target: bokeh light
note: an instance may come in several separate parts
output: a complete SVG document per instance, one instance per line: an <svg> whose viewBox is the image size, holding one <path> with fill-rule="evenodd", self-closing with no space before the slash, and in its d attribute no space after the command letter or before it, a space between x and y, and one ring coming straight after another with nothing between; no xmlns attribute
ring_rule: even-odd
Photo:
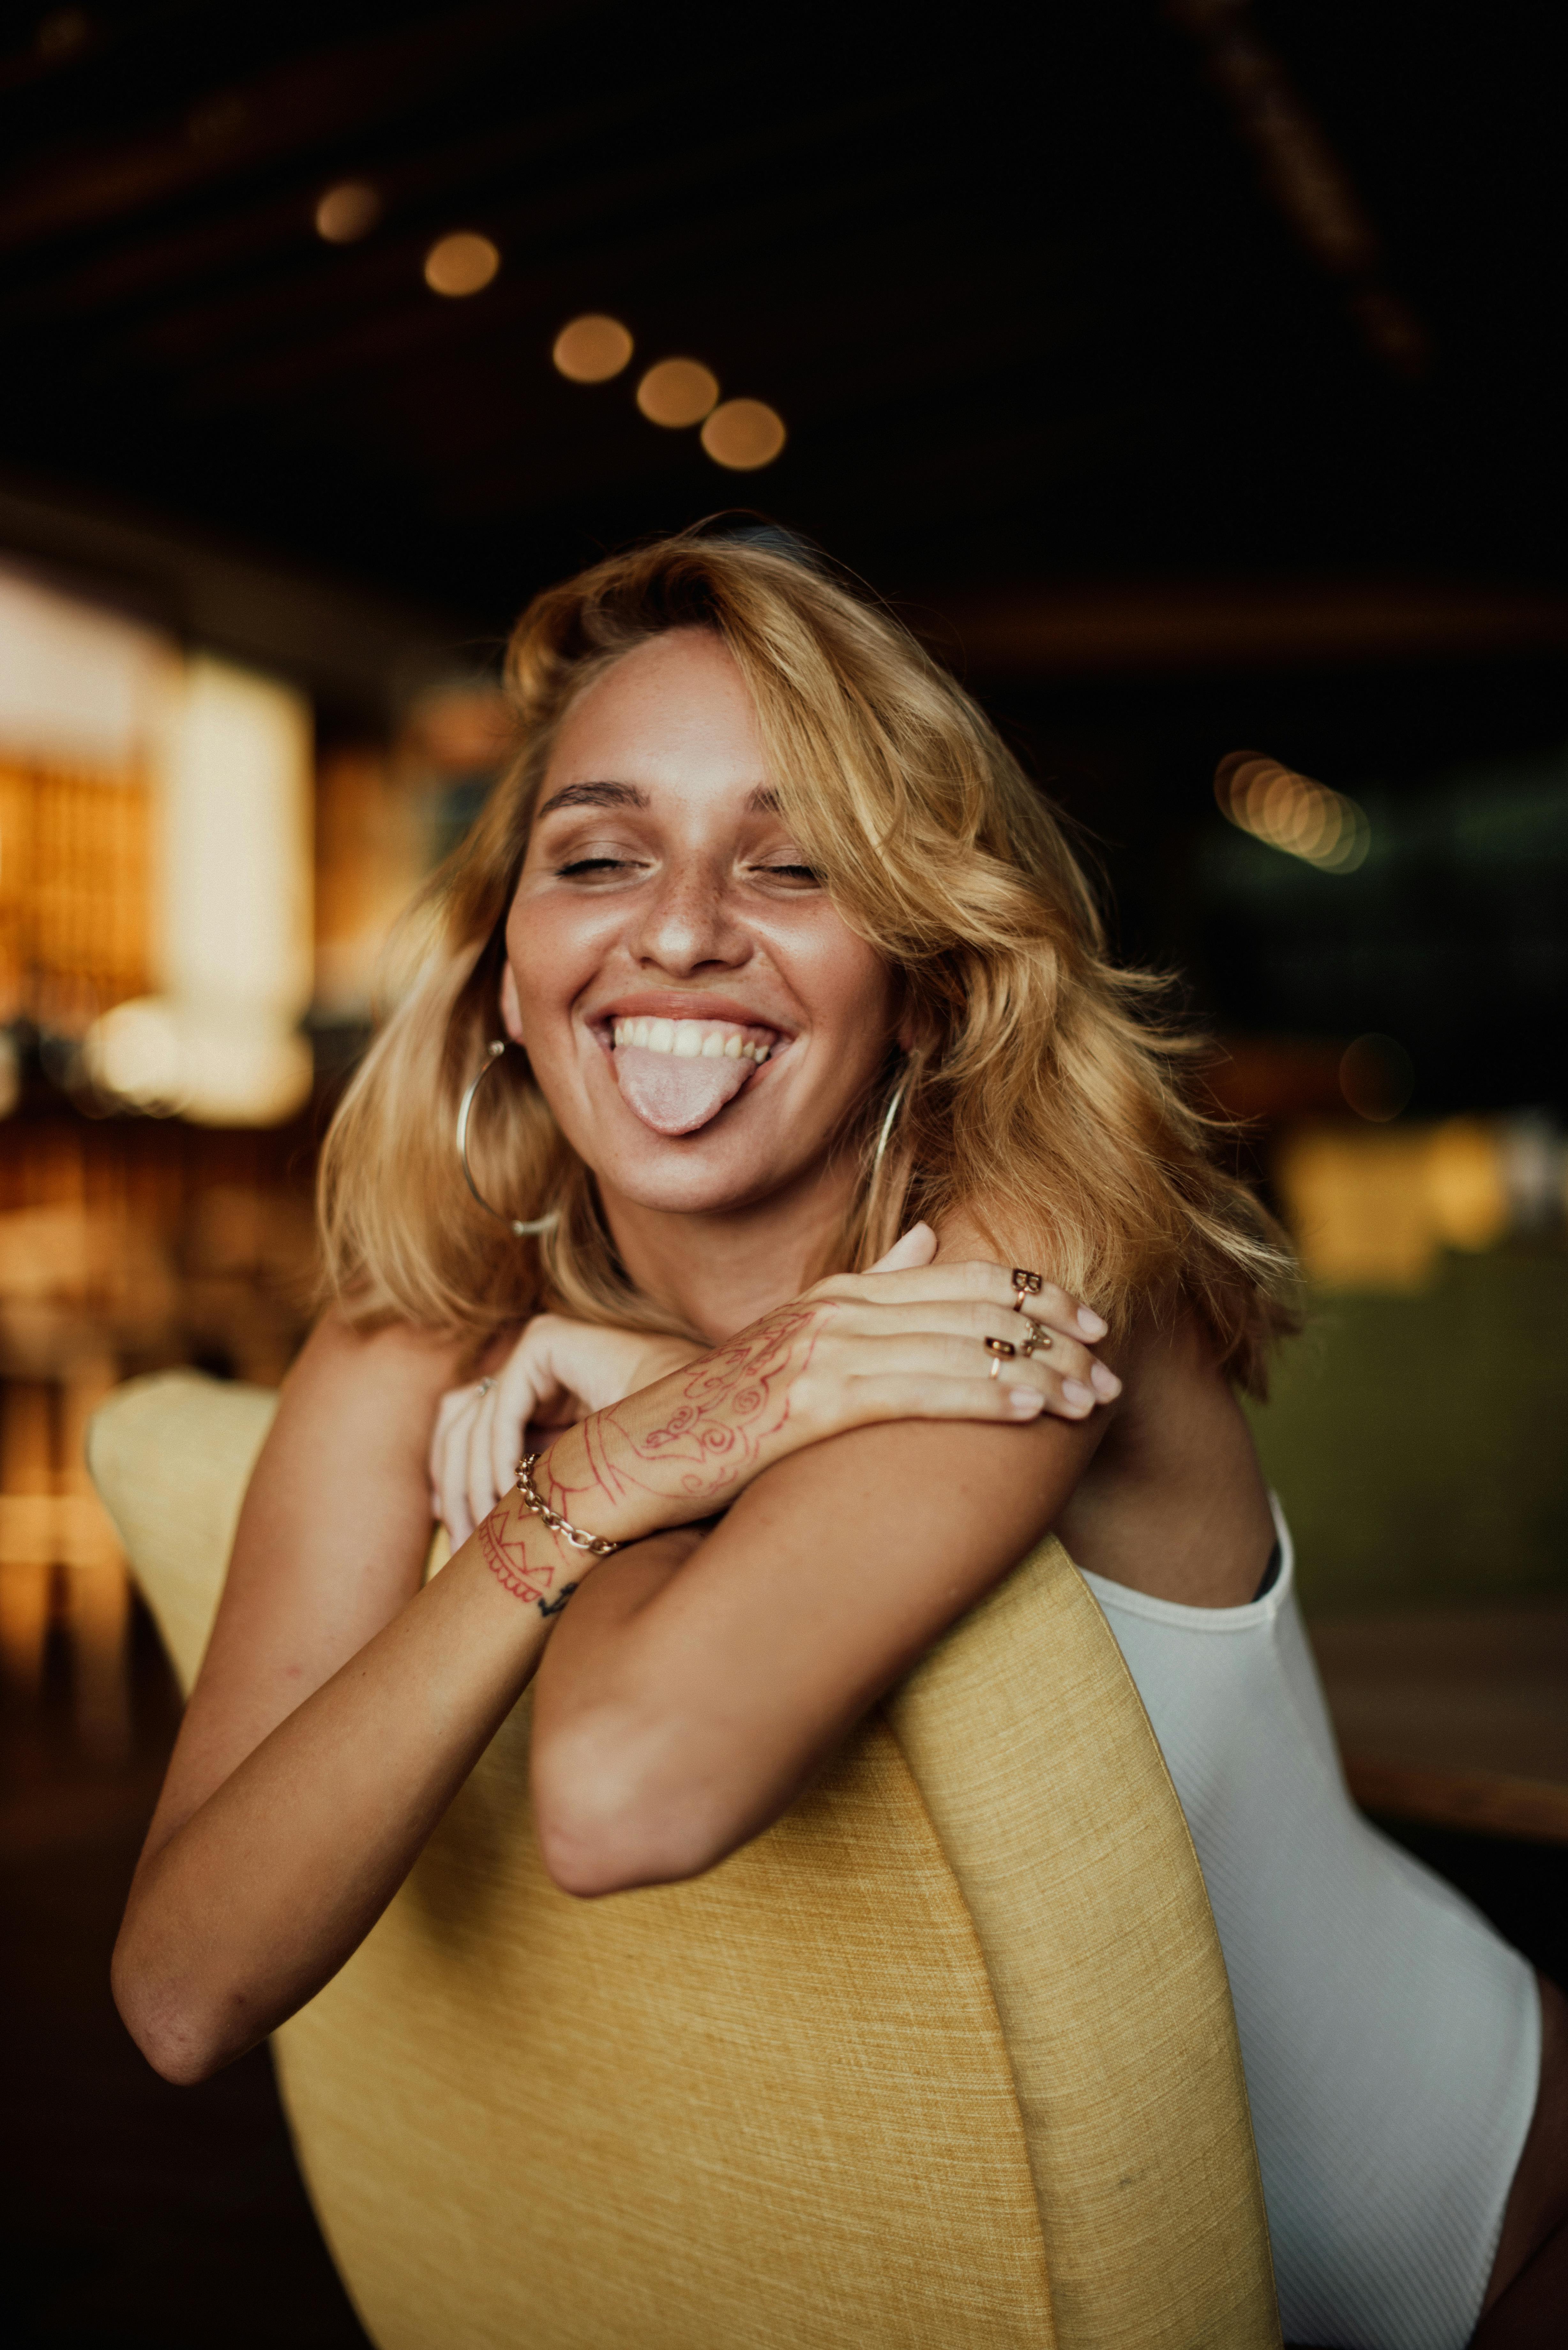
<svg viewBox="0 0 1568 2350"><path fill-rule="evenodd" d="M472 232L457 232L441 238L428 253L424 266L425 280L433 292L447 297L461 297L479 293L491 284L502 265L499 250L489 238Z"/></svg>
<svg viewBox="0 0 1568 2350"><path fill-rule="evenodd" d="M686 358L674 358L656 363L641 379L636 394L639 409L652 422L670 429L691 427L708 416L718 400L720 386L712 372L700 362Z"/></svg>
<svg viewBox="0 0 1568 2350"><path fill-rule="evenodd" d="M774 462L784 446L786 432L782 420L769 405L754 399L740 398L723 402L706 418L701 435L704 450L712 461L729 470L754 470Z"/></svg>
<svg viewBox="0 0 1568 2350"><path fill-rule="evenodd" d="M607 381L622 371L631 358L634 347L632 335L620 322L604 314L587 314L569 322L557 336L553 348L553 361L558 371L572 381L589 384Z"/></svg>
<svg viewBox="0 0 1568 2350"><path fill-rule="evenodd" d="M1339 1070L1339 1087L1347 1105L1357 1116L1372 1123L1385 1123L1397 1117L1409 1102L1415 1087L1415 1069L1407 1050L1395 1037L1372 1032L1355 1040L1343 1055Z"/></svg>
<svg viewBox="0 0 1568 2350"><path fill-rule="evenodd" d="M366 182L347 181L329 189L321 196L315 212L315 225L319 235L326 241L336 244L348 244L363 238L379 224L382 210L382 202L377 191Z"/></svg>
<svg viewBox="0 0 1568 2350"><path fill-rule="evenodd" d="M1236 751L1220 762L1215 775L1215 795L1220 810L1232 824L1271 846L1326 871L1346 874L1365 862L1371 842L1370 825L1364 810L1350 798L1263 755Z"/></svg>

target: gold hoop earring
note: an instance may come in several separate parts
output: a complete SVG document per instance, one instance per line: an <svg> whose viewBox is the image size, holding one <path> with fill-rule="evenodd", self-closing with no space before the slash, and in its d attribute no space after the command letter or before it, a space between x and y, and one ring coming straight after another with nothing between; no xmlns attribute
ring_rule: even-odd
<svg viewBox="0 0 1568 2350"><path fill-rule="evenodd" d="M540 1236L554 1230L560 1221L559 1211L553 1211L538 1220L524 1222L507 1216L493 1208L477 1188L469 1161L467 1145L469 1121L472 1102L481 1085L505 1050L504 1040L493 1040L487 1045L485 1060L462 1097L456 1120L455 1141L464 1179L474 1200L487 1212L507 1225L514 1236L521 1238Z"/></svg>
<svg viewBox="0 0 1568 2350"><path fill-rule="evenodd" d="M874 1188L880 1171L892 1129L902 1104L908 1083L907 1074L902 1076L890 1099L882 1121L873 1157L867 1185L868 1191Z"/></svg>

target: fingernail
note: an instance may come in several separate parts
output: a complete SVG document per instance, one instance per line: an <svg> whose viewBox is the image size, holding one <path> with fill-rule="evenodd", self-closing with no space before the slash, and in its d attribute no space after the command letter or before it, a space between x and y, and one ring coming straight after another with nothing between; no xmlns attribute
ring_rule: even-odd
<svg viewBox="0 0 1568 2350"><path fill-rule="evenodd" d="M1118 1378L1103 1364L1096 1363L1091 1367L1090 1378L1092 1386L1107 1400L1120 1394L1122 1384Z"/></svg>
<svg viewBox="0 0 1568 2350"><path fill-rule="evenodd" d="M1064 1400L1080 1409L1092 1405L1095 1399L1090 1388L1075 1379L1068 1378L1063 1381L1062 1392Z"/></svg>
<svg viewBox="0 0 1568 2350"><path fill-rule="evenodd" d="M1101 1316L1086 1306L1081 1306L1078 1310L1077 1317L1081 1329L1092 1338L1098 1339L1106 1335L1108 1326Z"/></svg>
<svg viewBox="0 0 1568 2350"><path fill-rule="evenodd" d="M1010 1391L1009 1403L1016 1417L1031 1419L1038 1415L1044 1405L1044 1397L1036 1389L1026 1388L1019 1388Z"/></svg>

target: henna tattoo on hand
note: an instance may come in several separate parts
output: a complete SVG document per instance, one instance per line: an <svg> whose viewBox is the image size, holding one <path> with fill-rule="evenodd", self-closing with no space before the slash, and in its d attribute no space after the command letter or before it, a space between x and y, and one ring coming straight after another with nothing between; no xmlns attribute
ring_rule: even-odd
<svg viewBox="0 0 1568 2350"><path fill-rule="evenodd" d="M713 1504L754 1470L764 1444L782 1429L789 1416L791 1385L808 1365L819 1327L830 1309L820 1304L781 1306L731 1341L671 1375L669 1385L679 1379L678 1400L652 1428L639 1428L636 1398L592 1415L580 1428L591 1477L582 1487L560 1481L552 1452L544 1462L553 1506L570 1518L578 1495L598 1492L613 1503L622 1502L633 1487L668 1498L686 1497Z"/></svg>
<svg viewBox="0 0 1568 2350"><path fill-rule="evenodd" d="M561 1613L578 1585L576 1581L563 1586L553 1600L546 1597L555 1570L547 1565L542 1569L531 1564L527 1555L528 1522L514 1519L510 1534L502 1523L503 1511L498 1510L483 1520L477 1531L481 1552L488 1567L504 1587L523 1601L535 1605L541 1617L546 1619Z"/></svg>

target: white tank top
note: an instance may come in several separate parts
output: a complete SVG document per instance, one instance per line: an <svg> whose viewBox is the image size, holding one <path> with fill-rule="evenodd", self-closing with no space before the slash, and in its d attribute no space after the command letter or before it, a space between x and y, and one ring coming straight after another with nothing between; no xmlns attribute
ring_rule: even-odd
<svg viewBox="0 0 1568 2350"><path fill-rule="evenodd" d="M1282 1565L1271 1588L1247 1607L1197 1609L1146 1596L1095 1575L1085 1575L1122 1649L1171 1772L1204 1872L1230 1978L1262 2177L1285 2338L1334 2350L1463 2350L1478 2321L1510 2188L1533 2112L1542 2050L1539 1998L1532 1970L1459 1895L1373 1828L1350 1803L1324 1700L1296 1607L1291 1536L1274 1503Z"/></svg>

